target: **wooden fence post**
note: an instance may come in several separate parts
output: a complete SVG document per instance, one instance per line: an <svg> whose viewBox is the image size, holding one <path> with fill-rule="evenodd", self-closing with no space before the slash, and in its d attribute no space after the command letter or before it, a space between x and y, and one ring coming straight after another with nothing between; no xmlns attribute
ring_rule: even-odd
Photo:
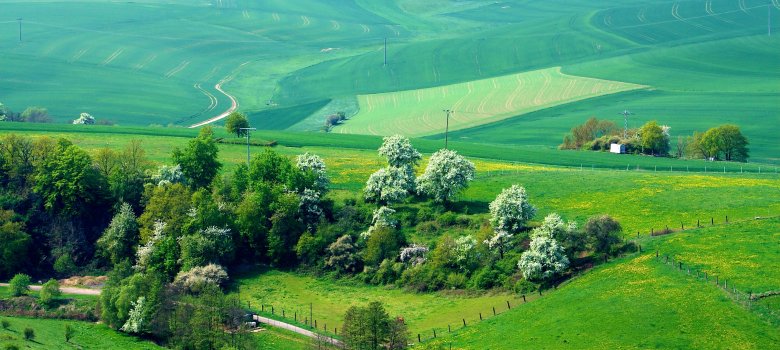
<svg viewBox="0 0 780 350"><path fill-rule="evenodd" d="M496 315L496 311L495 307L492 307L493 312L494 316Z"/></svg>
<svg viewBox="0 0 780 350"><path fill-rule="evenodd" d="M418 332L418 343L422 342L421 341L421 336Z"/></svg>
<svg viewBox="0 0 780 350"><path fill-rule="evenodd" d="M433 331L433 337L436 338L437 336L436 337L436 332L434 328Z"/></svg>
<svg viewBox="0 0 780 350"><path fill-rule="evenodd" d="M483 319L481 311L479 314L480 321L484 320Z"/></svg>
<svg viewBox="0 0 780 350"><path fill-rule="evenodd" d="M511 306L509 301L508 300L506 301L507 307L507 308L511 310ZM525 301L525 295L523 296L524 298Z"/></svg>
<svg viewBox="0 0 780 350"><path fill-rule="evenodd" d="M275 307L271 306L271 312L273 316L274 314L274 308Z"/></svg>
<svg viewBox="0 0 780 350"><path fill-rule="evenodd" d="M522 295L523 299L523 302L526 303L527 302L526 297L526 295L524 294Z"/></svg>
<svg viewBox="0 0 780 350"><path fill-rule="evenodd" d="M711 217L711 225L714 225L714 217Z"/></svg>
<svg viewBox="0 0 780 350"><path fill-rule="evenodd" d="M465 318L462 319L463 325L465 327L466 327L466 323Z"/></svg>
<svg viewBox="0 0 780 350"><path fill-rule="evenodd" d="M448 332L451 333L451 326L452 325L448 324Z"/></svg>
<svg viewBox="0 0 780 350"><path fill-rule="evenodd" d="M726 218L726 223L728 223L729 222L728 217L728 215L727 214L725 220Z"/></svg>

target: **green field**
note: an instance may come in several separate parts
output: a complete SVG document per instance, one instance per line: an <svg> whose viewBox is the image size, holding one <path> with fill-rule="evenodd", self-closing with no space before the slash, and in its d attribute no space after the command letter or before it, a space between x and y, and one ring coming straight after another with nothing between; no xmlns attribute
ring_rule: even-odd
<svg viewBox="0 0 780 350"><path fill-rule="evenodd" d="M479 312L486 316L492 313L493 306L499 312L505 311L507 301L514 306L522 301L519 295L500 293L470 295L461 291L454 293L443 292L424 294L413 293L389 287L367 285L361 282L339 281L317 278L285 272L271 270L262 272L248 273L237 276L237 286L240 290L242 303L251 303L253 310L262 311L261 304L266 305L264 311L270 313L272 305L276 316L281 316L283 309L287 318L294 322L296 314L300 323L309 315L311 303L313 316L321 330L326 324L331 333L334 327L341 328L343 315L351 305L364 305L376 300L383 302L389 313L393 316L403 317L411 332L429 333L432 329L446 330L448 325L455 327L461 324L463 317L469 323L479 320Z"/></svg>
<svg viewBox="0 0 780 350"><path fill-rule="evenodd" d="M560 67L556 67L512 75L424 89L358 96L360 112L341 125L334 128L333 132L346 133L384 135L401 134L411 137L437 133L445 128L445 121L441 116L443 106L450 106L455 111L449 122L449 130L458 130L502 120L517 115L589 98L641 88L637 85L567 75L560 73Z"/></svg>
<svg viewBox="0 0 780 350"><path fill-rule="evenodd" d="M7 330L0 329L0 346L15 345L20 348L29 349L104 349L110 348L117 349L161 349L153 343L119 333L102 324L76 321L39 319L0 316L0 319L8 320L11 327ZM69 343L65 343L64 328L66 324L71 326L75 331L75 335ZM34 341L24 341L23 332L24 328L32 328L35 333Z"/></svg>
<svg viewBox="0 0 780 350"><path fill-rule="evenodd" d="M780 235L780 219L776 218L755 220L696 230L648 241L647 249L656 250L698 270L706 272L711 276L718 276L721 280L726 279L730 285L743 292L760 293L770 291L780 290L780 272L777 267L780 266L780 251L776 245L770 242L777 242Z"/></svg>
<svg viewBox="0 0 780 350"><path fill-rule="evenodd" d="M326 114L341 110L359 114L340 131L385 134L401 131L414 135L442 133L443 109L455 109L454 127L469 127L451 135L472 142L555 147L568 129L591 116L621 121L617 112L627 108L637 113L629 123L632 128L652 119L671 126L674 137L723 123L738 123L752 142L752 160L778 164L774 127L780 120L777 79L779 74L777 36L767 37L767 14L780 15L780 4L763 0L632 1L498 2L486 0L421 2L401 0L382 2L342 0L326 3L310 0L259 2L235 0L113 2L108 0L90 1L86 11L80 2L1 0L4 10L0 17L0 65L14 68L1 75L2 102L18 112L33 104L48 107L56 122L67 122L83 111L125 125L188 125L222 113L230 107L229 93L259 129L317 130ZM651 88L593 98L600 93L580 94L566 83L545 86L538 78L518 90L513 77L537 74L558 67L568 76L633 83ZM489 85L461 101L433 97L434 92L483 83ZM386 116L427 120L414 130L399 124L367 125ZM17 20L22 17L23 39L20 44ZM361 100L359 111L349 102L357 99ZM520 108L526 100L535 108ZM780 29L775 20L770 29Z"/></svg>
<svg viewBox="0 0 780 350"><path fill-rule="evenodd" d="M556 291L534 302L522 305L509 312L467 328L422 347L433 349L448 348L451 344L453 349L516 348L636 349L654 348L737 349L766 349L775 347L780 341L780 332L753 313L732 301L725 292L716 287L680 273L658 262L649 254L610 263L573 280Z"/></svg>

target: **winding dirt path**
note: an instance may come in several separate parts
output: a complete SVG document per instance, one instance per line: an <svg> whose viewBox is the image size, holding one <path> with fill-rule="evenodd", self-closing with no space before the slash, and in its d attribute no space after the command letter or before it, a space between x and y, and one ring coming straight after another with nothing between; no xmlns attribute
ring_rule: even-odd
<svg viewBox="0 0 780 350"><path fill-rule="evenodd" d="M76 287L60 287L60 291L64 294L87 295L93 295L95 296L100 295L101 289L78 288ZM40 285L30 285L30 289L34 291L38 291L43 287ZM0 287L9 287L9 283L0 283Z"/></svg>

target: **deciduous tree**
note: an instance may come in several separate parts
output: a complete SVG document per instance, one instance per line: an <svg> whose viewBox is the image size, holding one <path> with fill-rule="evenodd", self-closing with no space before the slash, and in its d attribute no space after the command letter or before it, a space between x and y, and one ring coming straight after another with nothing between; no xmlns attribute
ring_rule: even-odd
<svg viewBox="0 0 780 350"><path fill-rule="evenodd" d="M517 185L512 185L511 187L503 190L489 206L491 217L491 224L496 232L505 231L511 233L517 233L525 226L526 222L534 217L536 212L536 208L530 204L525 188Z"/></svg>
<svg viewBox="0 0 780 350"><path fill-rule="evenodd" d="M218 149L213 136L213 130L209 127L204 127L200 131L198 136L189 142L187 146L183 149L174 148L173 155L174 162L180 165L182 171L187 179L191 188L195 189L208 187L220 169L222 165L217 159L218 153Z"/></svg>
<svg viewBox="0 0 780 350"><path fill-rule="evenodd" d="M242 130L242 128L250 128L250 125L247 118L243 113L235 111L230 114L226 119L225 126L228 133L234 134L238 137L242 137L246 135L247 130Z"/></svg>
<svg viewBox="0 0 780 350"><path fill-rule="evenodd" d="M475 170L474 164L452 150L443 149L438 151L431 156L425 171L417 180L417 187L418 191L427 195L434 199L434 201L443 203L449 201L457 194L468 186L468 182L474 178Z"/></svg>
<svg viewBox="0 0 780 350"><path fill-rule="evenodd" d="M569 261L565 254L564 249L552 238L544 236L538 236L531 241L529 250L523 253L517 265L527 280L546 280L565 271L568 267Z"/></svg>

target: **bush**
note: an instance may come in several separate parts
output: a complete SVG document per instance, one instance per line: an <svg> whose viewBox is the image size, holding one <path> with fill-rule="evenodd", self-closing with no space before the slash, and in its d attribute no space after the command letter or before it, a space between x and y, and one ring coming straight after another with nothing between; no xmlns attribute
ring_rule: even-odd
<svg viewBox="0 0 780 350"><path fill-rule="evenodd" d="M64 253L57 258L53 266L54 269L59 275L64 276L71 275L77 268L70 254L68 253Z"/></svg>
<svg viewBox="0 0 780 350"><path fill-rule="evenodd" d="M195 267L186 272L182 271L178 273L174 281L174 285L184 289L192 293L199 293L206 288L207 285L213 285L220 286L228 280L228 275L221 266L214 264L210 264L208 265Z"/></svg>
<svg viewBox="0 0 780 350"><path fill-rule="evenodd" d="M466 287L468 280L465 274L455 273L451 273L447 276L446 287L450 289L462 289Z"/></svg>
<svg viewBox="0 0 780 350"><path fill-rule="evenodd" d="M436 219L436 222L442 227L449 227L454 226L457 224L458 220L458 216L457 214L450 211L449 211L442 214Z"/></svg>
<svg viewBox="0 0 780 350"><path fill-rule="evenodd" d="M478 289L489 289L495 286L499 281L499 273L490 266L486 266L480 270L472 277L471 284L473 288Z"/></svg>
<svg viewBox="0 0 780 350"><path fill-rule="evenodd" d="M419 232L426 233L434 233L438 232L441 228L438 222L434 221L428 221L420 223L417 227L417 231Z"/></svg>
<svg viewBox="0 0 780 350"><path fill-rule="evenodd" d="M75 330L73 328L70 324L66 324L64 330L64 334L65 336L66 342L69 342L71 338L72 339L75 334Z"/></svg>
<svg viewBox="0 0 780 350"><path fill-rule="evenodd" d="M34 340L35 336L35 333L33 329L28 327L24 329L24 336L25 340L31 341Z"/></svg>
<svg viewBox="0 0 780 350"><path fill-rule="evenodd" d="M411 290L419 292L425 292L439 290L443 288L445 284L445 277L443 273L429 264L424 264L415 266L404 271L401 277L402 284Z"/></svg>
<svg viewBox="0 0 780 350"><path fill-rule="evenodd" d="M11 344L9 344L4 347L5 350L19 350L19 348L18 346Z"/></svg>
<svg viewBox="0 0 780 350"><path fill-rule="evenodd" d="M21 296L26 294L29 289L31 282L31 277L25 274L17 274L10 280L9 284L11 288L12 295L16 297Z"/></svg>
<svg viewBox="0 0 780 350"><path fill-rule="evenodd" d="M61 291L60 290L58 281L54 279L51 279L45 283L42 287L40 293L40 301L43 305L50 306L52 305L55 299L61 295Z"/></svg>
<svg viewBox="0 0 780 350"><path fill-rule="evenodd" d="M514 287L514 291L519 294L529 294L537 290L538 290L539 286L536 284L532 282L525 279L521 279L516 282Z"/></svg>
<svg viewBox="0 0 780 350"><path fill-rule="evenodd" d="M9 321L4 319L5 320L0 321L0 325L1 325L3 329L8 330L10 327L10 323Z"/></svg>

